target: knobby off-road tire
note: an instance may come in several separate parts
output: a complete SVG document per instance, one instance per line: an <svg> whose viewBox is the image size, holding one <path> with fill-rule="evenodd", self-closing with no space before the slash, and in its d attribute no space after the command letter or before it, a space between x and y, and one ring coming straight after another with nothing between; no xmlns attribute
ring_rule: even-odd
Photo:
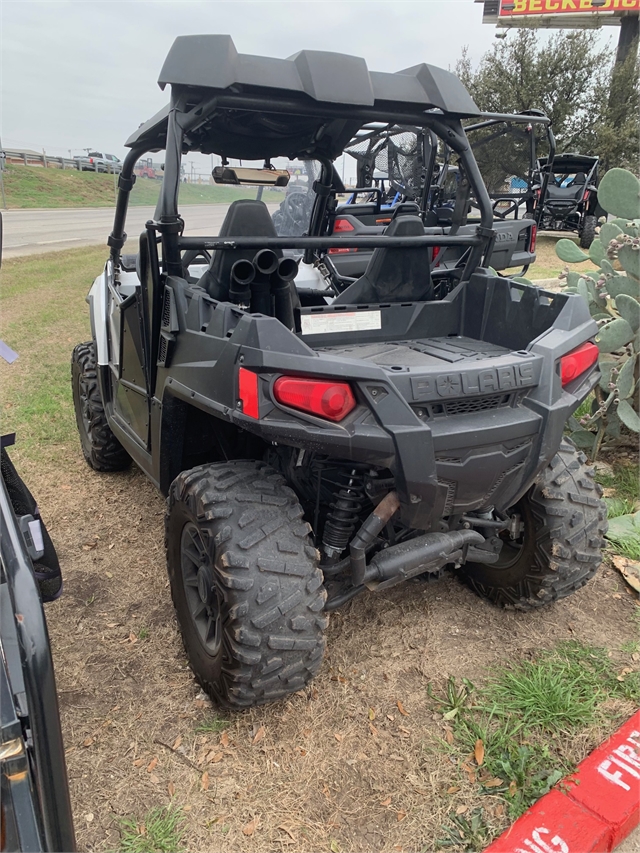
<svg viewBox="0 0 640 853"><path fill-rule="evenodd" d="M585 218L579 241L581 249L589 249L596 235L597 217L592 215L586 215Z"/></svg>
<svg viewBox="0 0 640 853"><path fill-rule="evenodd" d="M524 523L523 536L516 547L505 540L498 564L466 564L462 569L462 576L475 592L496 604L520 610L531 610L567 596L584 585L595 573L602 560L603 537L607 530L606 507L601 499L602 489L595 481L593 470L586 465L586 456L565 439L549 465L542 473L537 482L515 508Z"/></svg>
<svg viewBox="0 0 640 853"><path fill-rule="evenodd" d="M79 432L83 454L90 467L97 471L112 472L126 469L131 463L132 459L114 435L108 424L98 383L94 342L87 342L76 346L72 355L72 388L77 427Z"/></svg>
<svg viewBox="0 0 640 853"><path fill-rule="evenodd" d="M200 466L180 474L170 487L165 522L167 562L173 600L186 651L197 681L219 706L238 709L273 701L304 687L320 668L325 648L323 633L329 620L323 612L326 596L317 553L310 538L310 526L302 520L303 511L296 496L283 477L261 461L240 461Z"/></svg>

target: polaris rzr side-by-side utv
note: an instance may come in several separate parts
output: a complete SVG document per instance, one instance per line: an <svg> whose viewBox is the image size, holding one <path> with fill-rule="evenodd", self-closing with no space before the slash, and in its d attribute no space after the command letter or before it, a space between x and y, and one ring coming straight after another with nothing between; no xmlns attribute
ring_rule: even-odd
<svg viewBox="0 0 640 853"><path fill-rule="evenodd" d="M555 156L550 166L547 158L540 158L538 166L540 175L550 174L545 193L543 186L540 190L540 227L545 230L564 231L573 231L578 233L580 246L587 250L595 238L598 218L606 212L598 205L597 189L598 179L598 157L567 153Z"/></svg>
<svg viewBox="0 0 640 853"><path fill-rule="evenodd" d="M167 497L166 548L171 590L189 660L198 680L219 704L239 708L274 700L303 687L322 665L328 613L366 590L381 591L412 577L455 569L482 597L525 610L555 601L583 586L600 564L606 511L584 456L562 437L565 421L598 381L596 325L579 295L545 292L490 273L485 264L494 244L492 206L460 121L480 113L456 76L425 63L396 73L372 72L361 57L305 50L285 60L238 54L229 35L178 37L165 61L158 83L171 86L170 104L129 137L107 261L89 294L93 340L75 348L72 361L73 394L84 456L94 470L115 471L135 462ZM428 227L417 214L397 215L380 235L332 234L337 194L345 191L333 163L358 130L374 122L419 127L445 141L459 159L481 214L472 232ZM231 204L218 236L190 236L178 210L181 156L193 151L222 156L213 178L223 183L283 186L290 176L271 161L281 157L313 163L314 200L305 234L280 236L264 202L245 198ZM164 180L156 212L139 238L137 255L123 255L125 219L135 164L147 151L166 150ZM335 248L374 249L364 275L347 284L325 273L326 251ZM466 260L452 269L431 269L434 247L463 246Z"/></svg>

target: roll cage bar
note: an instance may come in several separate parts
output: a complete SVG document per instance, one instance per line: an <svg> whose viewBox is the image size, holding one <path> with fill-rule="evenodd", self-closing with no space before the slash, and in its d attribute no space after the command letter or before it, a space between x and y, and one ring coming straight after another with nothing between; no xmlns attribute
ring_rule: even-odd
<svg viewBox="0 0 640 853"><path fill-rule="evenodd" d="M321 236L321 230L332 189L333 165L329 159L314 155L321 165L320 179L316 182L316 197L310 221L308 237L293 237L259 238L245 237L219 239L215 237L191 238L181 236L185 224L178 213L178 197L182 152L191 150L188 139L189 131L202 119L202 115L216 108L246 109L288 115L295 105L288 100L248 99L233 95L219 96L187 112L181 92L172 92L166 139L164 180L154 218L148 225L161 235L164 272L171 274L182 274L180 250L198 248L215 249L258 248L303 249L307 253L333 247L358 248L466 245L472 248L468 263L473 268L479 265L493 237L493 219L491 202L460 120L436 111L400 112L391 108L383 113L358 106L343 110L347 119L359 121L362 125L377 120L421 127L434 131L460 157L480 211L480 222L475 236L437 235L397 238L382 235L353 238ZM125 158L118 183L119 187L113 229L108 240L114 264L119 264L120 252L127 238L124 229L130 192L135 181L134 168L138 160L152 149L142 144L132 148ZM306 105L305 114L320 117L335 117L341 110L339 104L330 108L323 104Z"/></svg>
<svg viewBox="0 0 640 853"><path fill-rule="evenodd" d="M492 204L462 124L462 119L509 120L511 116L481 113L454 74L424 64L393 74L367 71L364 59L305 50L285 60L239 55L228 35L179 37L171 49L160 76L160 86L171 85L170 104L142 126L126 141L131 150L122 164L113 230L108 240L115 269L119 269L120 253L127 237L124 230L129 194L135 181L134 166L148 151L166 150L163 184L153 220L146 223L152 266L156 266L158 241L162 244L162 272L182 276L182 250L271 248L304 250L304 260L311 263L315 251L334 247L372 249L377 247L464 246L470 248L462 274L465 278L491 254L494 238ZM358 129L373 122L413 126L437 135L459 158L480 214L475 234L459 236L455 222L448 233L409 237L365 236L349 238L325 234L329 201L339 188L333 161L343 152ZM321 165L307 237L198 237L183 237L184 223L177 210L182 154L191 151L251 159L283 156L317 160Z"/></svg>

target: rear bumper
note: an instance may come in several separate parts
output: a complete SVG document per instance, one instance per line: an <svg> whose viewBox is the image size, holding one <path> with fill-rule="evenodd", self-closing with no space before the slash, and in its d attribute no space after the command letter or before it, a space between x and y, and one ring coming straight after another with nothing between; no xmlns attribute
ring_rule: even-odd
<svg viewBox="0 0 640 853"><path fill-rule="evenodd" d="M429 530L442 517L492 507L507 509L530 487L536 476L557 452L566 420L599 379L597 368L562 389L558 359L595 335L597 327L580 297L550 293L480 272L439 302L380 306L381 326L348 333L292 334L273 318L242 315L216 357L203 361L203 335L179 334L170 372L159 371L159 398L167 392L233 423L266 441L390 470L400 499L402 520L414 529ZM271 391L274 380L283 374L339 379L351 383L359 405L338 424L277 404ZM238 398L237 377L239 363L258 375L259 418L244 415ZM227 306L220 303L214 315L220 334L226 327ZM329 306L303 310L329 315L351 310L349 306ZM379 306L361 306L366 312Z"/></svg>

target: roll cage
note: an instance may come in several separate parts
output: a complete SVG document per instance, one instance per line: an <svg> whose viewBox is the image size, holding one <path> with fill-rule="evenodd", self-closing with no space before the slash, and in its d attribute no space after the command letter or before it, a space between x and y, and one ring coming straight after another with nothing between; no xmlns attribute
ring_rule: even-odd
<svg viewBox="0 0 640 853"><path fill-rule="evenodd" d="M443 246L461 245L470 249L462 279L482 264L493 239L491 203L461 122L482 115L459 80L449 72L424 64L393 74L369 72L362 58L306 50L286 60L238 55L229 36L189 36L176 39L158 80L161 86L171 85L170 103L130 137L120 179L113 230L108 241L116 270L126 238L124 228L129 195L135 181L134 168L139 159L150 151L166 151L163 185L153 220L147 223L152 279L163 273L182 275L182 252L225 249L302 249L309 263L317 252L336 246L352 248ZM369 236L339 239L323 232L331 198L344 188L332 164L360 127L373 121L415 126L436 135L460 158L480 212L476 234L461 236L455 233L406 237ZM307 237L184 237L184 223L177 210L182 154L193 151L247 159L268 159L279 156L313 158L322 165ZM155 249L161 242L163 259L158 263Z"/></svg>

